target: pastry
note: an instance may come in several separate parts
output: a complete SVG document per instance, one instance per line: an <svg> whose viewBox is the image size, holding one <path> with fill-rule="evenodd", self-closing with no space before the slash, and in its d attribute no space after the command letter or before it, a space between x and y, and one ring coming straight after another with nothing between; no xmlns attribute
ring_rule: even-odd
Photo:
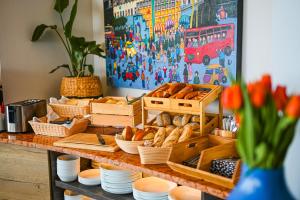
<svg viewBox="0 0 300 200"><path fill-rule="evenodd" d="M180 127L182 126L182 116L178 115L175 115L173 119L173 125Z"/></svg>
<svg viewBox="0 0 300 200"><path fill-rule="evenodd" d="M196 115L194 115L193 117L192 115L191 122L195 122L199 123L200 121L200 116Z"/></svg>
<svg viewBox="0 0 300 200"><path fill-rule="evenodd" d="M175 95L174 96L175 99L183 99L188 93L193 92L193 87L191 85L187 85L189 86L186 86L182 89Z"/></svg>
<svg viewBox="0 0 300 200"><path fill-rule="evenodd" d="M131 127L127 126L123 129L122 135L124 139L125 140L130 141L132 139L133 135L133 131Z"/></svg>
<svg viewBox="0 0 300 200"><path fill-rule="evenodd" d="M184 99L188 99L186 100L191 99L192 99L197 96L198 96L199 92L200 91L195 91L191 92L185 95Z"/></svg>
<svg viewBox="0 0 300 200"><path fill-rule="evenodd" d="M153 145L156 147L161 147L161 146L163 143L165 139L166 132L165 128L162 127L158 129L157 133L156 133L154 138Z"/></svg>
<svg viewBox="0 0 300 200"><path fill-rule="evenodd" d="M183 83L175 83L173 84L169 87L167 91L170 96L174 95L175 94L183 88L185 87L185 84Z"/></svg>
<svg viewBox="0 0 300 200"><path fill-rule="evenodd" d="M172 131L176 128L174 125L169 125L167 126L166 127L166 137L168 137Z"/></svg>
<svg viewBox="0 0 300 200"><path fill-rule="evenodd" d="M138 141L143 140L143 139L145 135L145 134L144 130L138 129L132 138L132 141Z"/></svg>
<svg viewBox="0 0 300 200"><path fill-rule="evenodd" d="M200 128L200 124L195 122L192 122L187 124L183 127L185 127L189 126L193 129L191 130L198 130L198 132Z"/></svg>
<svg viewBox="0 0 300 200"><path fill-rule="evenodd" d="M176 144L181 134L183 129L178 127L176 128L175 128L165 140L162 145L162 147L171 147L175 144Z"/></svg>
<svg viewBox="0 0 300 200"><path fill-rule="evenodd" d="M166 84L162 86L151 95L153 97L164 97L166 94L163 93L170 87L168 86L170 85Z"/></svg>
<svg viewBox="0 0 300 200"><path fill-rule="evenodd" d="M193 132L192 127L190 126L185 126L183 129L183 131L181 135L178 140L178 144L180 142L183 142L187 140L192 136Z"/></svg>
<svg viewBox="0 0 300 200"><path fill-rule="evenodd" d="M143 140L153 140L155 135L153 132L148 132L150 133L145 133L144 138L143 136Z"/></svg>
<svg viewBox="0 0 300 200"><path fill-rule="evenodd" d="M184 114L182 118L182 126L187 125L185 124L189 123L190 119L191 119L192 115L188 114Z"/></svg>

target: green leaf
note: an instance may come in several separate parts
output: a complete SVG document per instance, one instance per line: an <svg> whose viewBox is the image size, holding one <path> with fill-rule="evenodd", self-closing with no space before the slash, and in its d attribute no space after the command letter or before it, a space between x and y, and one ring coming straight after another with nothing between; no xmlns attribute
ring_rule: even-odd
<svg viewBox="0 0 300 200"><path fill-rule="evenodd" d="M65 27L65 34L69 39L71 36L73 24L77 13L77 10L78 0L75 0L75 2L73 6L71 11L70 18Z"/></svg>
<svg viewBox="0 0 300 200"><path fill-rule="evenodd" d="M49 73L53 73L59 69L61 68L65 68L69 70L70 70L69 65L68 64L65 64L58 66L50 71Z"/></svg>
<svg viewBox="0 0 300 200"><path fill-rule="evenodd" d="M255 148L255 164L256 166L260 166L261 163L263 163L268 155L268 151L270 151L270 149L268 149L268 147L266 143L262 142Z"/></svg>
<svg viewBox="0 0 300 200"><path fill-rule="evenodd" d="M92 76L94 73L94 69L93 65L89 64L91 65L86 65L88 68L88 70Z"/></svg>
<svg viewBox="0 0 300 200"><path fill-rule="evenodd" d="M86 44L85 38L84 37L80 37L72 36L70 39L70 41L72 48L79 51L79 50L82 51L86 48L87 45Z"/></svg>
<svg viewBox="0 0 300 200"><path fill-rule="evenodd" d="M56 0L55 3L54 9L59 13L61 13L67 8L69 4L69 0Z"/></svg>
<svg viewBox="0 0 300 200"><path fill-rule="evenodd" d="M275 131L273 138L272 144L274 147L278 147L281 140L285 135L285 132L288 127L297 121L296 119L288 117L282 117L279 121L279 123L278 123L276 128Z"/></svg>
<svg viewBox="0 0 300 200"><path fill-rule="evenodd" d="M34 31L32 37L31 41L34 41L32 42L39 40L42 35L47 28L55 29L58 27L55 25L51 25L51 26L43 24L41 24L37 26Z"/></svg>

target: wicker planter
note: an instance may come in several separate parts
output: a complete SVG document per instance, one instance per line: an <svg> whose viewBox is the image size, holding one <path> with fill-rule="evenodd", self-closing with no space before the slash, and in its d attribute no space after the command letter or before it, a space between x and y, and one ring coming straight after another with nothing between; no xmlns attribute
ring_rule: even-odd
<svg viewBox="0 0 300 200"><path fill-rule="evenodd" d="M102 95L102 89L101 82L98 76L90 76L88 77L65 77L62 79L60 91L61 96L72 97L84 98L89 97L98 97Z"/></svg>

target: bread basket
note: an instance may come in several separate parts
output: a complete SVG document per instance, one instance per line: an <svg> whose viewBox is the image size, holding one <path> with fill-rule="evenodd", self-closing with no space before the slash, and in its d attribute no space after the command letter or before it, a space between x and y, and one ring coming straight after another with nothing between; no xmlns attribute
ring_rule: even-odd
<svg viewBox="0 0 300 200"><path fill-rule="evenodd" d="M151 147L139 145L138 147L138 151L140 155L140 158L141 164L166 164L169 159L172 151L172 147Z"/></svg>
<svg viewBox="0 0 300 200"><path fill-rule="evenodd" d="M115 140L118 146L125 152L131 154L139 154L138 150L138 146L143 144L145 142L143 141L127 141L123 139L122 140L122 136L117 134L115 137Z"/></svg>
<svg viewBox="0 0 300 200"><path fill-rule="evenodd" d="M63 117L67 117L71 118L78 115L83 116L89 114L90 114L90 106L88 105L75 105L61 104L57 104L51 103L48 105L50 105L54 112L58 114L59 116Z"/></svg>

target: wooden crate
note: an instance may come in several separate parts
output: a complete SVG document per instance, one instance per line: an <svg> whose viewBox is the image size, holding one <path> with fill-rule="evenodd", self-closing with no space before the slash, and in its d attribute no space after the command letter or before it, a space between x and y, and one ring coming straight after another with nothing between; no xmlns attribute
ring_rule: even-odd
<svg viewBox="0 0 300 200"><path fill-rule="evenodd" d="M153 93L157 91L160 87L143 97L142 105L143 111L142 121L144 126L146 124L148 115L147 116L147 111L152 110L171 112L181 114L185 114L200 115L200 136L206 135L212 131L216 127L222 127L223 109L221 102L219 100L219 107L218 120L217 126L211 127L212 125L216 124L214 120L211 124L206 124L205 121L206 112L205 110L207 106L220 98L222 90L222 86L213 85L205 84L190 84L198 90L205 90L207 91L200 100L187 100L183 99L163 98L151 97ZM165 84L171 84L170 82Z"/></svg>
<svg viewBox="0 0 300 200"><path fill-rule="evenodd" d="M215 184L221 186L232 189L238 181L240 174L240 168L241 162L238 160L233 176L230 178L225 177L215 174L209 172L210 165L213 159L219 159L229 157L238 157L238 155L235 146L235 142L231 140L213 137L208 137L208 143L204 144L198 143L201 148L196 148L185 146L183 150L181 150L182 154L184 151L186 155L184 156L178 152L172 152L170 159L167 163L170 168L177 172L193 177L197 179L204 180ZM183 165L182 162L199 154L200 151L201 155L196 169L188 166ZM208 146L212 146L208 148Z"/></svg>
<svg viewBox="0 0 300 200"><path fill-rule="evenodd" d="M198 90L202 90L207 91L200 100L195 100L176 99L170 98L164 98L152 97L153 93L160 89L160 87L143 97L144 105L147 108L152 109L156 109L171 110L174 112L182 113L184 111L196 112L197 113L212 102L218 99L219 96L222 90L222 86L213 85L205 84L191 84L192 86ZM168 84L172 84L170 83L165 83Z"/></svg>
<svg viewBox="0 0 300 200"><path fill-rule="evenodd" d="M204 125L204 134L208 134L212 132L215 128L219 127L219 118L218 114L209 113L205 113L207 114L205 115L211 119L206 123ZM158 127L156 123L155 125L156 118L155 116L155 118L151 120L143 126L146 127L150 127L159 128L159 125ZM197 130L192 131L197 135L201 135L201 130L195 131ZM177 114L178 113L167 112L172 116L173 116Z"/></svg>
<svg viewBox="0 0 300 200"><path fill-rule="evenodd" d="M95 126L115 126L119 127L130 126L134 127L142 122L142 113L141 100L139 100L133 103L128 105L119 104L115 104L103 103L106 102L107 98L112 98L122 100L126 100L125 97L105 97L105 98L97 100L95 100L90 103L91 117L91 124Z"/></svg>

